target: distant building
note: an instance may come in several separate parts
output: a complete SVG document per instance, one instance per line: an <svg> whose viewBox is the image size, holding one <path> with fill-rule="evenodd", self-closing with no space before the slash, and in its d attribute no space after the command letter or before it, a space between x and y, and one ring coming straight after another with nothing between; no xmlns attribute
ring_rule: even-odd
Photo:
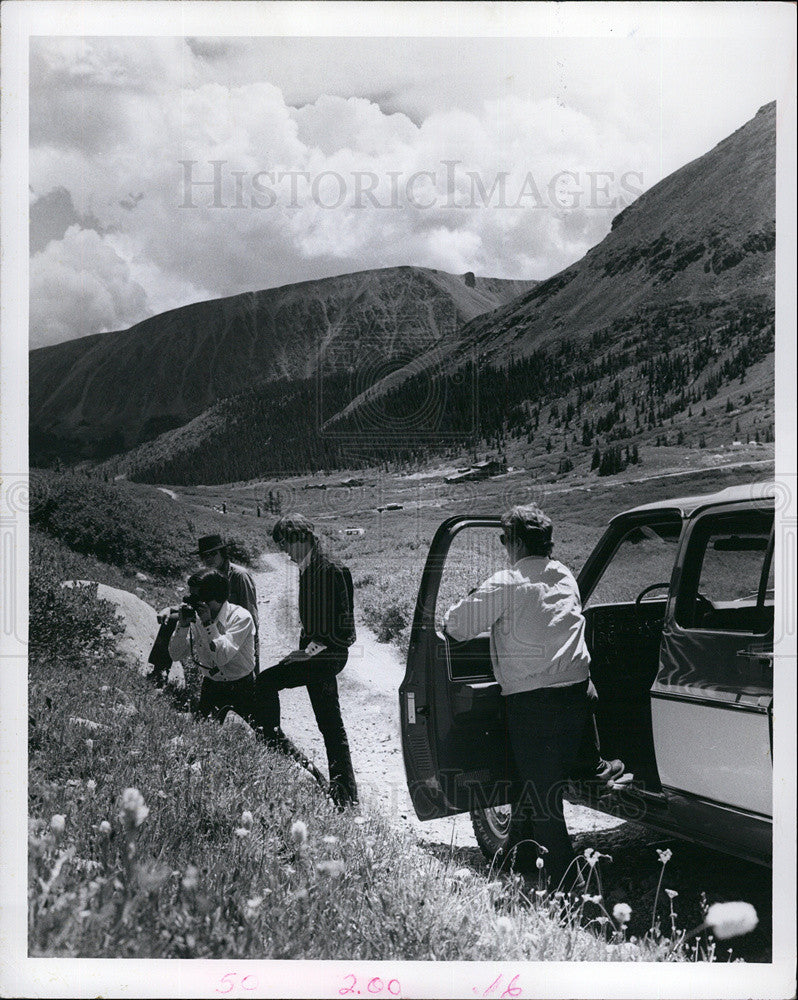
<svg viewBox="0 0 798 1000"><path fill-rule="evenodd" d="M480 480L503 474L507 472L507 464L503 461L495 459L477 463L469 468L446 478L446 483L455 483Z"/></svg>

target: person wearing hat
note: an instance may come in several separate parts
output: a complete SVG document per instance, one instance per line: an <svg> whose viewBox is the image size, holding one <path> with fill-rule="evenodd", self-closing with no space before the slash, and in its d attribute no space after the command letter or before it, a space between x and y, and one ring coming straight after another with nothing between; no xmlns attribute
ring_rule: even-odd
<svg viewBox="0 0 798 1000"><path fill-rule="evenodd" d="M557 889L575 857L563 815L563 792L591 726L589 666L590 658L585 639L585 625L577 582L567 567L552 557L552 521L537 505L515 506L503 514L501 540L511 565L493 575L445 613L444 630L454 641L466 641L490 629L490 649L494 672L506 702L507 732L512 755L522 787L520 809L530 818L534 832L530 850L519 850L519 860L527 868L530 853L537 855L536 842L546 850L539 853L552 891ZM624 772L622 761L601 761L594 727L595 776L603 779L605 771Z"/></svg>
<svg viewBox="0 0 798 1000"><path fill-rule="evenodd" d="M201 537L198 541L198 554L205 567L218 571L227 577L229 588L229 601L247 610L253 619L255 631L254 637L255 653L255 675L259 674L259 639L258 634L259 624L256 592L254 582L249 572L241 565L231 562L228 547L220 535L213 534Z"/></svg>

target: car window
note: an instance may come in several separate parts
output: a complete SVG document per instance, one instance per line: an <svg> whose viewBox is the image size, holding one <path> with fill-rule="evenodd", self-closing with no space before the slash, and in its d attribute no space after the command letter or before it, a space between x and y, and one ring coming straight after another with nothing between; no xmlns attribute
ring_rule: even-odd
<svg viewBox="0 0 798 1000"><path fill-rule="evenodd" d="M619 542L586 602L585 607L633 602L647 588L659 583L664 586L651 592L651 599L665 599L673 568L681 529L681 521L673 521L636 525L621 536Z"/></svg>
<svg viewBox="0 0 798 1000"><path fill-rule="evenodd" d="M706 630L765 633L773 626L773 580L762 589L763 575L771 569L768 554L773 517L772 512L752 511L740 513L706 516L692 535L685 561L684 587L678 603L676 617L679 624L694 629ZM764 599L759 602L760 592Z"/></svg>
<svg viewBox="0 0 798 1000"><path fill-rule="evenodd" d="M453 539L445 560L436 605L435 619L437 628L441 628L446 611L493 574L508 565L505 549L500 543L501 527L465 527Z"/></svg>

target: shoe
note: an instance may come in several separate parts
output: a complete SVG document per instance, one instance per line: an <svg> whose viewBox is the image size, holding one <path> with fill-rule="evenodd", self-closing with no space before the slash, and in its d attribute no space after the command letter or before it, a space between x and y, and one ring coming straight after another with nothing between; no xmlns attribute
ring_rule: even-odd
<svg viewBox="0 0 798 1000"><path fill-rule="evenodd" d="M602 759L597 766L594 779L602 783L616 782L624 775L625 769L625 764L619 759L614 759L610 761Z"/></svg>

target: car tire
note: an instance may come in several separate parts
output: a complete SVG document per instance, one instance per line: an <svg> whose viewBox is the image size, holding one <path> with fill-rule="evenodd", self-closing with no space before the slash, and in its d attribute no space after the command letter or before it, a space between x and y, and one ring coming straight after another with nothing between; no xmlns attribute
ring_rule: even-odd
<svg viewBox="0 0 798 1000"><path fill-rule="evenodd" d="M530 871L534 868L537 857L537 846L529 841L534 839L534 831L532 822L518 817L512 804L498 807L470 811L470 815L475 838L486 859L502 864L507 860L516 871Z"/></svg>

